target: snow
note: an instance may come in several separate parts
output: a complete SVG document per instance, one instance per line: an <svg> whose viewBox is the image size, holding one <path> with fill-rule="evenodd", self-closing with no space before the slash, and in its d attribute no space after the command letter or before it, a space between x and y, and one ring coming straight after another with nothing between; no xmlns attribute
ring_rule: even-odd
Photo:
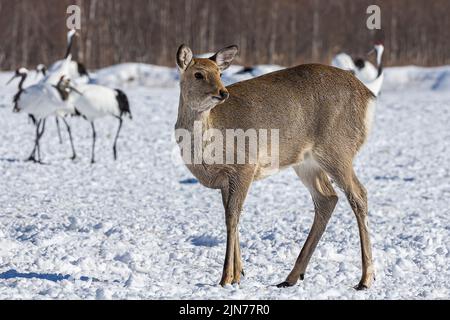
<svg viewBox="0 0 450 320"><path fill-rule="evenodd" d="M450 87L450 66L427 68L412 66L406 67L395 67L386 69L385 87L394 90L403 90L409 88L439 91L448 91Z"/></svg>
<svg viewBox="0 0 450 320"><path fill-rule="evenodd" d="M93 76L96 83L111 87L135 86L152 87L172 87L176 86L178 79L178 74L175 69L159 66L136 63L125 63L123 64L115 65L98 71Z"/></svg>
<svg viewBox="0 0 450 320"><path fill-rule="evenodd" d="M313 205L307 192L291 169L254 184L247 199L240 225L243 260L246 274L240 286L221 288L219 284L225 248L225 225L220 193L197 184L185 167L172 161L177 148L172 138L178 103L177 73L175 69L139 64L124 64L96 71L96 82L124 89L130 98L134 120L125 120L118 146L119 161L113 162L112 145L118 122L112 118L97 122L97 164L90 166L91 133L89 124L82 119L71 119L79 161L69 161L70 147L65 131L63 145L59 145L54 122L49 119L43 142L44 166L23 162L32 148L34 131L24 114L13 114L11 100L17 85L0 86L0 231L0 299L295 299L448 299L450 295L450 215L448 201L450 194L450 82L450 67L429 68L407 67L387 69L385 85L377 107L372 135L356 161L356 171L369 192L369 211L377 278L372 289L359 293L351 287L358 282L361 270L358 233L355 219L342 194L329 226L313 257L304 281L291 288L279 289L273 286L285 279L292 267L312 223ZM280 68L276 66L257 66L250 75L234 75L241 67L235 66L223 76L228 83ZM13 73L0 73L0 83L6 83Z"/></svg>

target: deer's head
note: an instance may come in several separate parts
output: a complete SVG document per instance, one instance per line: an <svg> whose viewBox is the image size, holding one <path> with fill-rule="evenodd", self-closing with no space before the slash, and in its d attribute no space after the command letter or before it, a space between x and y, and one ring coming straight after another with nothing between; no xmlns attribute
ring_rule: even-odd
<svg viewBox="0 0 450 320"><path fill-rule="evenodd" d="M181 45L177 53L177 64L180 71L181 89L181 93L184 101L193 111L204 112L209 110L222 103L229 97L229 93L222 82L221 77L222 72L226 70L231 64L238 51L238 46L230 46L220 50L216 54L209 58L194 58L193 54L191 49L185 45Z"/></svg>

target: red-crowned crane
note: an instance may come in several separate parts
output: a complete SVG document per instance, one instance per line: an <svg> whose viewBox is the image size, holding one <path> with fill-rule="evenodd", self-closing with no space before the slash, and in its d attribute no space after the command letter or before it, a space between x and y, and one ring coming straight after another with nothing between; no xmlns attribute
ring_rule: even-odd
<svg viewBox="0 0 450 320"><path fill-rule="evenodd" d="M35 144L32 152L27 160L41 163L40 146L40 140L44 133L46 118L50 116L55 115L61 112L73 112L74 108L68 101L69 91L70 89L65 86L66 81L62 75L56 86L45 82L40 82L27 88L23 88L23 84L28 76L28 70L24 68L19 68L9 82L18 77L22 78L20 79L18 91L14 97L14 112L21 112L26 113L35 121L36 131ZM76 154L73 143L70 127L63 118L68 130L73 154L72 159L76 159ZM36 150L39 155L36 160Z"/></svg>
<svg viewBox="0 0 450 320"><path fill-rule="evenodd" d="M93 141L92 146L91 163L95 163L95 154L96 132L94 122L97 119L109 116L113 117L119 120L119 124L113 146L113 151L114 159L117 160L117 142L122 126L124 115L128 115L131 120L132 118L129 102L125 93L118 89L111 89L104 86L92 84L77 85L76 87L77 92L73 92L69 97L70 104L74 105L77 111L91 124Z"/></svg>

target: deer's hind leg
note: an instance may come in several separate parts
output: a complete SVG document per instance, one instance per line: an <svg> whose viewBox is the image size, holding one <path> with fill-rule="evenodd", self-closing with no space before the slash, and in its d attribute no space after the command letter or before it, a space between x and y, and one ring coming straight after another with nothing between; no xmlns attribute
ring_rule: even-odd
<svg viewBox="0 0 450 320"><path fill-rule="evenodd" d="M320 163L335 182L344 192L353 211L356 217L359 231L362 260L362 277L355 289L360 290L366 289L371 286L375 276L375 273L372 260L372 250L369 232L368 221L368 210L367 193L365 188L360 182L355 174L351 160L347 158L347 161L336 161L337 157L328 157L320 160ZM339 166L336 165L338 162Z"/></svg>
<svg viewBox="0 0 450 320"><path fill-rule="evenodd" d="M277 286L279 287L287 287L295 285L299 279L303 280L306 269L314 251L326 228L338 200L337 195L326 174L320 167L311 155L306 158L304 162L294 168L297 174L301 180L309 190L314 204L315 212L314 222L306 241L301 251L293 269L285 281Z"/></svg>
<svg viewBox="0 0 450 320"><path fill-rule="evenodd" d="M355 286L355 289L362 290L370 288L375 278L375 274L372 257L372 249L369 232L368 219L368 210L367 193L365 188L359 181L352 168L350 175L350 178L346 180L342 184L338 182L345 193L352 209L356 217L359 231L360 239L362 262L362 276L359 284Z"/></svg>

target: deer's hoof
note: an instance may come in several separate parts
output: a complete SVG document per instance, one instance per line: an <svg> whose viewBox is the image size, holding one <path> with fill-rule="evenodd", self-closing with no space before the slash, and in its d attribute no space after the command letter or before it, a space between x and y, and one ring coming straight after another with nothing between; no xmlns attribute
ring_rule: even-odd
<svg viewBox="0 0 450 320"><path fill-rule="evenodd" d="M354 287L355 290L361 291L370 289L370 288L375 280L376 280L375 275L376 274L372 274L372 275L368 277L364 277L359 283L359 284Z"/></svg>
<svg viewBox="0 0 450 320"><path fill-rule="evenodd" d="M369 289L370 288L366 285L362 283L360 283L354 287L355 290L360 291L364 291Z"/></svg>
<svg viewBox="0 0 450 320"><path fill-rule="evenodd" d="M222 278L221 282L220 280L220 285L223 287L230 285L231 285L236 282L234 282L232 277Z"/></svg>
<svg viewBox="0 0 450 320"><path fill-rule="evenodd" d="M231 281L229 282L222 282L221 280L220 285L220 286L224 288L228 286L232 286L232 282Z"/></svg>
<svg viewBox="0 0 450 320"><path fill-rule="evenodd" d="M237 285L240 285L240 280L236 279L232 279L234 280L226 281L221 281L220 284L221 287L225 287Z"/></svg>

